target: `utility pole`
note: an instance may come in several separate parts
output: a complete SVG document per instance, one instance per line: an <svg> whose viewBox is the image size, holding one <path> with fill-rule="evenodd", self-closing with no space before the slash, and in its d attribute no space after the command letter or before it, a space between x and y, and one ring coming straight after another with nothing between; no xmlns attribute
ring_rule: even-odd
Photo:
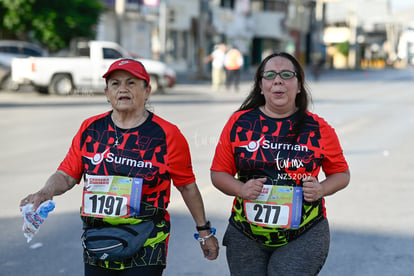
<svg viewBox="0 0 414 276"><path fill-rule="evenodd" d="M386 32L387 40L389 44L388 55L387 65L391 65L396 59L397 61L397 51L398 37L397 24L396 24L393 19L392 21L386 23ZM391 0L387 0L387 15L392 18L392 11Z"/></svg>
<svg viewBox="0 0 414 276"><path fill-rule="evenodd" d="M125 12L125 0L116 0L115 4L116 22L116 42L121 45L122 43L122 24Z"/></svg>
<svg viewBox="0 0 414 276"><path fill-rule="evenodd" d="M324 49L324 45L323 36L325 24L325 13L326 5L324 1L325 0L317 0L315 4L315 19L316 29L314 35L314 41L313 39L314 46L313 50L319 53L320 57L324 60L326 58L326 54Z"/></svg>
<svg viewBox="0 0 414 276"><path fill-rule="evenodd" d="M207 23L207 16L209 7L208 0L200 0L199 14L197 30L197 35L198 49L197 53L198 57L197 68L198 68L197 72L199 78L204 78L205 76L205 69L203 59L206 54L206 47L205 26Z"/></svg>
<svg viewBox="0 0 414 276"><path fill-rule="evenodd" d="M349 18L348 16L350 32L349 44L348 63L348 67L351 69L355 69L360 66L359 65L357 61L358 59L358 46L357 42L358 28L358 16L356 8L356 4L355 1L350 2L351 7L349 11Z"/></svg>
<svg viewBox="0 0 414 276"><path fill-rule="evenodd" d="M161 61L165 61L166 50L167 30L166 21L167 23L167 5L166 0L160 0L159 5L159 19L158 17L159 23L158 21L159 28L159 32L160 50L159 48L160 54L160 59Z"/></svg>

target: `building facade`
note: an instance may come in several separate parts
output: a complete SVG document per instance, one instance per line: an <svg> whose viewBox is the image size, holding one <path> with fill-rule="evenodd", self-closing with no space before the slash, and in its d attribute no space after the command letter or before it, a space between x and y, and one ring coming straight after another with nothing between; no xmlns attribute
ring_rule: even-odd
<svg viewBox="0 0 414 276"><path fill-rule="evenodd" d="M108 10L102 15L98 29L97 39L115 41L121 44L126 49L139 56L162 60L175 67L176 70L184 70L197 72L203 76L207 65L202 62L203 58L211 52L215 44L220 43L235 46L242 52L245 58L245 68L256 65L262 60L263 56L272 51L286 51L296 55L303 64L309 63L312 51L320 51L315 45L321 44L313 42L321 36L311 35L311 28L317 26L315 12L319 1L305 0L199 0L195 1L181 0L105 0Z"/></svg>

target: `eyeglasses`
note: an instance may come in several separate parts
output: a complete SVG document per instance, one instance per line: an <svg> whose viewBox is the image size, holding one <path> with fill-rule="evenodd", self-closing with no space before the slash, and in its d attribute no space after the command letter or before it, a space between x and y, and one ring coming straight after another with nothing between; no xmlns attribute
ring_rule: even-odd
<svg viewBox="0 0 414 276"><path fill-rule="evenodd" d="M279 74L281 78L285 80L291 79L297 75L297 73L289 70L284 70L280 72L270 71L265 71L262 73L262 77L267 80L272 80L276 78Z"/></svg>

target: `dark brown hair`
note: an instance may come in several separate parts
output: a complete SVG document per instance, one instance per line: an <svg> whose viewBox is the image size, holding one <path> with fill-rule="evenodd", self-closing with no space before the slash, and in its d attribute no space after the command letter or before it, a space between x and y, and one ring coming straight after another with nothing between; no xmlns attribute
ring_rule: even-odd
<svg viewBox="0 0 414 276"><path fill-rule="evenodd" d="M241 105L237 111L246 110L256 108L265 105L265 99L263 94L261 94L262 89L260 85L262 80L262 76L265 66L269 60L275 57L280 57L285 58L291 61L294 67L294 71L297 73L297 77L299 88L301 92L297 94L295 100L295 104L298 109L298 123L295 132L297 137L303 126L306 112L311 101L311 98L305 84L305 78L304 71L302 67L295 57L288 53L284 52L276 52L271 54L262 60L257 69L255 75L254 83L252 89L247 97Z"/></svg>

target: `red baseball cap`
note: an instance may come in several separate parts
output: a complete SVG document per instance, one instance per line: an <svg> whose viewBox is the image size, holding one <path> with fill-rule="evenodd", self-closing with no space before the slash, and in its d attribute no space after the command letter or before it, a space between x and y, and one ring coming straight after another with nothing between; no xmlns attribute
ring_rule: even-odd
<svg viewBox="0 0 414 276"><path fill-rule="evenodd" d="M145 80L149 85L150 81L150 78L143 64L140 62L136 60L132 59L127 59L123 58L125 59L120 59L111 64L108 70L103 76L103 78L107 79L112 72L116 70L123 70L128 72L139 78Z"/></svg>

